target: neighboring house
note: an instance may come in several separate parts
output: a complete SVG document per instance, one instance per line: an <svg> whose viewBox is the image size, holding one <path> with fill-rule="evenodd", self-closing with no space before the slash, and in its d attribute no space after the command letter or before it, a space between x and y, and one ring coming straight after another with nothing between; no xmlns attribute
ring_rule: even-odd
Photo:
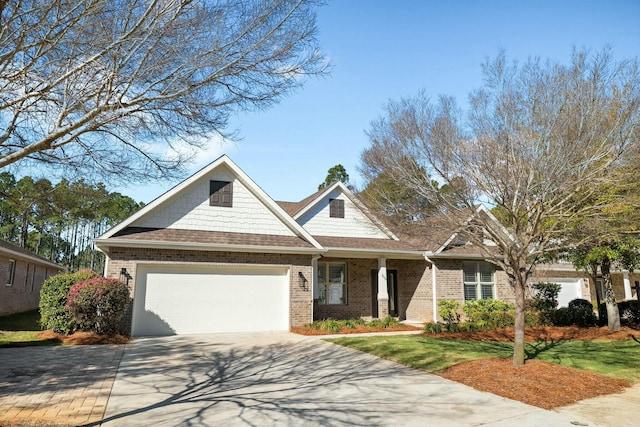
<svg viewBox="0 0 640 427"><path fill-rule="evenodd" d="M0 283L0 315L6 315L38 309L40 292L44 280L50 276L65 270L62 266L38 256L18 246L0 240L0 279L5 283Z"/></svg>
<svg viewBox="0 0 640 427"><path fill-rule="evenodd" d="M514 296L505 274L483 259L476 249L437 224L417 236L399 237L372 215L342 183L338 182L296 203L274 201L226 156L222 156L95 240L96 246L106 254L105 276L124 278L132 289L133 301L131 319L132 335L155 335L188 333L284 330L323 318L377 318L392 315L403 320L424 321L438 320L437 301L444 299L464 300L487 297L513 301Z"/></svg>

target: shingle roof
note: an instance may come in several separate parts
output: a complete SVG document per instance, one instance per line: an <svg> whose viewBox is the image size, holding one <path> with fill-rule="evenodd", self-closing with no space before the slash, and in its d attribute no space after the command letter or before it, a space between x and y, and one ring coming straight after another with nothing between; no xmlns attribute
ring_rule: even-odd
<svg viewBox="0 0 640 427"><path fill-rule="evenodd" d="M314 248L312 244L299 237L295 236L268 235L210 231L179 229L165 228L167 229L158 228L128 227L114 234L111 239L122 239L142 241L158 241L171 242L200 243L216 245L265 246L300 248Z"/></svg>
<svg viewBox="0 0 640 427"><path fill-rule="evenodd" d="M0 240L0 252L10 251L31 259L38 260L51 265L56 265L62 269L65 268L52 261L47 259L33 253L19 246L10 243L5 241Z"/></svg>
<svg viewBox="0 0 640 427"><path fill-rule="evenodd" d="M352 249L371 249L390 250L413 251L420 251L421 249L409 243L401 241L389 239L361 238L345 237L323 236L313 236L323 247L331 248Z"/></svg>
<svg viewBox="0 0 640 427"><path fill-rule="evenodd" d="M326 189L321 189L316 192L312 194L304 199L298 202L294 202L276 201L276 203L292 217L293 217L313 200L319 196Z"/></svg>

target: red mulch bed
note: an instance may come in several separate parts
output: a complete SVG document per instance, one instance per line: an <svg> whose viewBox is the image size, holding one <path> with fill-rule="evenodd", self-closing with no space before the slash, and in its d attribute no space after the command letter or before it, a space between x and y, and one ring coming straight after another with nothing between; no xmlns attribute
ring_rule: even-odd
<svg viewBox="0 0 640 427"><path fill-rule="evenodd" d="M356 334L360 333L383 332L413 331L422 330L422 328L409 325L403 325L385 328L376 328L360 325L354 328L345 327L338 332L334 332L307 327L292 327L290 331L297 334L309 336L341 334Z"/></svg>
<svg viewBox="0 0 640 427"><path fill-rule="evenodd" d="M579 370L537 360L527 360L524 366L514 366L511 359L497 359L493 358L476 360L455 365L447 369L440 375L451 380L465 384L474 388L545 409L550 409L571 404L584 399L602 395L622 392L624 388L630 386L629 382Z"/></svg>
<svg viewBox="0 0 640 427"><path fill-rule="evenodd" d="M445 370L441 375L446 378L462 383L477 389L546 409L550 409L571 404L581 400L602 395L622 392L624 388L630 386L629 382L537 360L527 360L524 366L514 366L511 359L501 359L491 358L461 363ZM606 327L597 328L561 327L537 327L525 329L525 342L540 341L585 340L599 339L612 340L640 339L640 330L624 327L617 331L611 331ZM430 335L437 338L512 342L514 337L513 327L491 331L451 333L447 332Z"/></svg>
<svg viewBox="0 0 640 427"><path fill-rule="evenodd" d="M93 332L77 332L70 335L58 334L48 329L37 334L37 337L44 340L55 340L65 344L80 345L116 344L126 344L130 342L130 338L119 334L111 335L99 335Z"/></svg>

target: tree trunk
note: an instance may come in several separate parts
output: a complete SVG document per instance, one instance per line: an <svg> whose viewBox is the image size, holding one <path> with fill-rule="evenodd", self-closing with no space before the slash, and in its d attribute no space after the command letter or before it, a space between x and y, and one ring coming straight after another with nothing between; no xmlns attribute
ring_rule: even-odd
<svg viewBox="0 0 640 427"><path fill-rule="evenodd" d="M28 213L24 212L21 218L19 245L20 247L25 248L27 247L28 231L29 224L28 217Z"/></svg>
<svg viewBox="0 0 640 427"><path fill-rule="evenodd" d="M515 294L515 302L514 349L513 362L514 366L522 366L525 362L525 349L524 345L525 341L525 300L526 278L523 273L514 275L516 276L511 279L513 282Z"/></svg>
<svg viewBox="0 0 640 427"><path fill-rule="evenodd" d="M610 271L610 258L605 258L601 264L601 270L605 295L604 296L607 310L608 326L609 330L621 330L619 310L616 301L615 294L613 289Z"/></svg>
<svg viewBox="0 0 640 427"><path fill-rule="evenodd" d="M593 264L592 263L591 268L590 276L593 283L596 295L596 299L597 307L596 306L599 321L602 321L602 314L600 310L601 302L601 297L599 288L597 282L597 274L598 266L597 264Z"/></svg>

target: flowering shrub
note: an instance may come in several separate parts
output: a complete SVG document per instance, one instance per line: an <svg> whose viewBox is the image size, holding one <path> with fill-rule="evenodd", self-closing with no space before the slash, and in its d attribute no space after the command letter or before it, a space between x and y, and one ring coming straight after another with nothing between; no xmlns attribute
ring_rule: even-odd
<svg viewBox="0 0 640 427"><path fill-rule="evenodd" d="M45 280L41 289L40 296L39 306L41 318L41 325L43 329L50 329L56 332L67 334L73 331L74 327L74 320L66 308L67 296L70 288L79 282L88 279L98 277L97 273L90 270L81 270L74 273L62 273L50 277Z"/></svg>
<svg viewBox="0 0 640 427"><path fill-rule="evenodd" d="M73 318L75 323L75 329L79 331L95 332L99 334L115 333L119 331L119 325L129 303L130 295L128 286L116 279L100 277L82 281L74 285L69 291L66 306L67 310Z"/></svg>

